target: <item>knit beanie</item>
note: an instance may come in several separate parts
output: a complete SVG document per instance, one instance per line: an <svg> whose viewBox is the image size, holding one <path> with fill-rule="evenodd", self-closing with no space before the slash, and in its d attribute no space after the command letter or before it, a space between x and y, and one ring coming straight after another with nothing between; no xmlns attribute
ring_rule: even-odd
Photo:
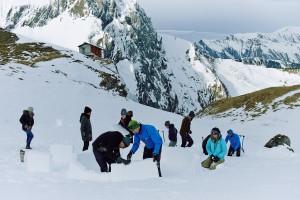
<svg viewBox="0 0 300 200"><path fill-rule="evenodd" d="M140 125L137 121L133 120L129 122L128 126L128 130L131 131L132 131L139 127Z"/></svg>
<svg viewBox="0 0 300 200"><path fill-rule="evenodd" d="M124 145L127 147L130 145L131 139L128 137L124 137L123 140Z"/></svg>
<svg viewBox="0 0 300 200"><path fill-rule="evenodd" d="M192 110L189 114L190 117L194 118L195 116L194 112Z"/></svg>
<svg viewBox="0 0 300 200"><path fill-rule="evenodd" d="M166 121L165 124L165 126L169 126L170 125L170 121Z"/></svg>
<svg viewBox="0 0 300 200"><path fill-rule="evenodd" d="M92 111L91 108L90 108L86 106L84 109L84 113L86 114L91 112Z"/></svg>
<svg viewBox="0 0 300 200"><path fill-rule="evenodd" d="M33 107L28 107L27 111L28 110L31 114L33 111Z"/></svg>
<svg viewBox="0 0 300 200"><path fill-rule="evenodd" d="M121 111L121 115L126 115L127 112L126 109L123 108Z"/></svg>

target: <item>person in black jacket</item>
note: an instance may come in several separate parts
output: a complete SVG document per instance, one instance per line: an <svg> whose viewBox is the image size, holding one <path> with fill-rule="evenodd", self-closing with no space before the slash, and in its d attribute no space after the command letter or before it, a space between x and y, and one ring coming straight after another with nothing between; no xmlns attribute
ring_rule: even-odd
<svg viewBox="0 0 300 200"><path fill-rule="evenodd" d="M109 172L111 171L110 167L111 163L122 163L126 165L127 165L132 161L123 159L120 155L120 148L125 148L129 146L130 144L130 138L128 137L124 137L120 132L116 131L109 131L102 134L92 143L94 156L97 162L100 167L101 172ZM109 164L109 168L108 169L107 164Z"/></svg>
<svg viewBox="0 0 300 200"><path fill-rule="evenodd" d="M91 108L87 107L84 108L84 113L82 113L80 117L81 129L80 127L82 139L84 143L82 152L83 151L88 150L90 140L91 142L92 140L92 128L90 120L91 112L92 112Z"/></svg>
<svg viewBox="0 0 300 200"><path fill-rule="evenodd" d="M34 124L34 120L33 115L34 117L33 108L34 107L28 107L28 109L23 111L23 113L19 121L22 125L22 129L27 135L26 145L26 149L32 149L30 145L32 140L34 136L31 130Z"/></svg>
<svg viewBox="0 0 300 200"><path fill-rule="evenodd" d="M168 137L170 141L169 146L171 147L175 147L177 143L177 132L178 132L173 123L172 125L170 122L171 121L167 121L166 120L165 125L167 129L168 127L169 131Z"/></svg>

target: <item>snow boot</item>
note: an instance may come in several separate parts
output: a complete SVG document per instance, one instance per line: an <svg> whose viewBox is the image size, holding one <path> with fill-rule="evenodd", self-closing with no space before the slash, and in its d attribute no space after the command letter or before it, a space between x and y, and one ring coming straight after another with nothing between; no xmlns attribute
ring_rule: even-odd
<svg viewBox="0 0 300 200"><path fill-rule="evenodd" d="M27 144L26 147L26 149L33 149L30 147L31 146Z"/></svg>

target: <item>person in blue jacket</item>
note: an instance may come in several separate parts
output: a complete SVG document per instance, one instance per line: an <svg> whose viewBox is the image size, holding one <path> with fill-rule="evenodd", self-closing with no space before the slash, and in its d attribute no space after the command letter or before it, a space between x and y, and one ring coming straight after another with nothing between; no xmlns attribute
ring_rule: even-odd
<svg viewBox="0 0 300 200"><path fill-rule="evenodd" d="M151 125L141 124L134 120L131 120L128 125L128 129L134 133L134 140L133 145L128 155L127 154L127 159L130 160L133 154L138 150L140 143L140 141L144 142L145 144L143 155L143 159L149 158L153 158L153 162L157 161L158 162L160 161L162 144L162 139L159 133L154 126Z"/></svg>
<svg viewBox="0 0 300 200"><path fill-rule="evenodd" d="M225 141L222 137L221 133L219 129L215 127L211 131L211 137L208 141L206 145L206 149L208 154L208 158L201 163L202 167L211 169L212 170L216 169L216 166L220 164L225 162L225 160L224 158L226 154L227 150L226 142Z"/></svg>
<svg viewBox="0 0 300 200"><path fill-rule="evenodd" d="M229 140L230 142L230 146L228 152L228 156L232 156L236 150L236 156L239 157L240 157L241 144L240 141L238 134L234 133L230 128L227 132L228 135L226 136L225 140L226 144Z"/></svg>

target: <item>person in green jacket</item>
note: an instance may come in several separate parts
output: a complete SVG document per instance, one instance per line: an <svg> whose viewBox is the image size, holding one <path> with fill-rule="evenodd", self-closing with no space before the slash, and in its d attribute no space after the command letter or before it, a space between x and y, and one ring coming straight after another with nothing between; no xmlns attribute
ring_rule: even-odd
<svg viewBox="0 0 300 200"><path fill-rule="evenodd" d="M208 154L208 158L201 163L202 167L211 169L212 170L216 169L217 165L224 163L225 159L224 158L226 154L227 150L226 142L225 141L222 137L221 133L219 129L215 127L211 131L211 137L208 141L206 145L206 149Z"/></svg>

